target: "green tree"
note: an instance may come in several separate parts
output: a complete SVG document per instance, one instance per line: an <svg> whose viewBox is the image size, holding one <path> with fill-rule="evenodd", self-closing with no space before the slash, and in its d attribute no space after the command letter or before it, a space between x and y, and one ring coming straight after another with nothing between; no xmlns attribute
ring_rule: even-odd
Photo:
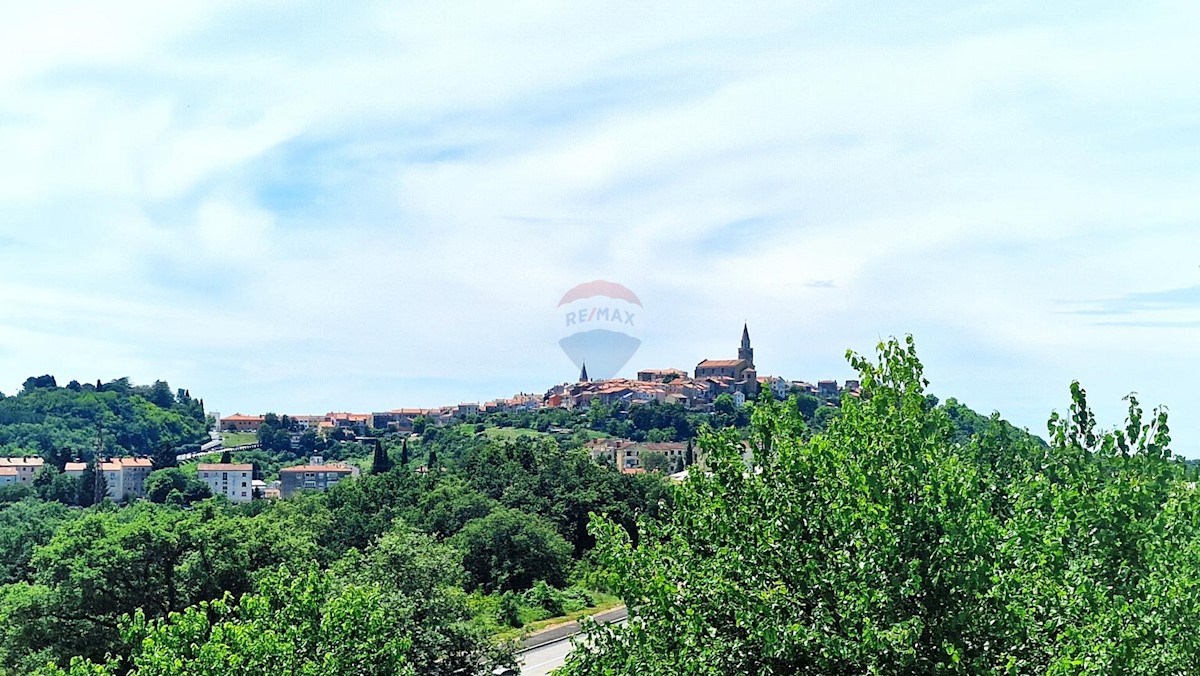
<svg viewBox="0 0 1200 676"><path fill-rule="evenodd" d="M1109 433L1099 430L1081 388L1073 385L1071 410L1051 417L1049 446L987 420L964 442L946 411L927 401L923 371L910 340L881 344L877 361L851 356L862 383L862 398L847 397L826 430L808 439L797 409L764 401L755 408L749 434L756 472L747 472L741 457L741 439L730 429L701 437L709 472L693 474L676 492L674 507L662 521L642 520L635 547L625 528L597 518L598 558L611 574L609 581L632 609L627 626L593 627L564 670L567 675L629 673L658 674L1143 674L1194 673L1200 663L1200 644L1189 635L1200 616L1199 588L1200 494L1186 465L1171 457L1165 413L1146 415L1132 398L1126 427Z"/></svg>
<svg viewBox="0 0 1200 676"><path fill-rule="evenodd" d="M55 502L44 502L36 500L25 500L14 504L0 506L0 585L30 580L34 571L30 563L35 548L48 542L59 525L73 516L73 512L63 505Z"/></svg>
<svg viewBox="0 0 1200 676"><path fill-rule="evenodd" d="M469 522L452 540L463 552L463 564L473 584L487 591L528 589L536 580L543 580L558 586L564 585L572 547L555 530L553 526L542 518L513 509L499 509L486 516Z"/></svg>
<svg viewBox="0 0 1200 676"><path fill-rule="evenodd" d="M381 474L389 471L392 467L392 463L380 440L376 438L374 446L372 469L372 474Z"/></svg>
<svg viewBox="0 0 1200 676"><path fill-rule="evenodd" d="M89 510L78 518L60 524L47 544L35 549L30 562L33 581L10 586L0 604L0 664L28 664L28 659L52 659L64 666L72 656L100 659L120 646L119 619L139 609L149 617L162 617L197 603L221 598L226 592L238 596L251 591L255 572L288 563L310 560L315 554L315 542L303 529L267 518L235 517L210 502L188 511L142 502L120 509L109 507Z"/></svg>
<svg viewBox="0 0 1200 676"><path fill-rule="evenodd" d="M445 539L459 532L468 522L487 515L499 506L497 502L471 487L464 481L452 478L440 483L434 488L420 496L414 515L413 521L425 531L440 539Z"/></svg>
<svg viewBox="0 0 1200 676"><path fill-rule="evenodd" d="M640 454L640 461L643 468L650 472L664 472L668 470L670 462L665 454L651 451Z"/></svg>
<svg viewBox="0 0 1200 676"><path fill-rule="evenodd" d="M524 625L520 617L520 604L518 599L518 595L511 591L508 591L501 594L500 599L496 613L496 622L502 626L518 628Z"/></svg>
<svg viewBox="0 0 1200 676"><path fill-rule="evenodd" d="M170 502L181 505L189 505L211 497L210 487L205 482L177 467L171 467L166 469L158 469L153 471L147 476L144 486L147 499L158 504Z"/></svg>
<svg viewBox="0 0 1200 676"><path fill-rule="evenodd" d="M107 495L107 482L96 460L94 459L87 463L79 478L78 491L74 503L80 506L87 507L104 500Z"/></svg>
<svg viewBox="0 0 1200 676"><path fill-rule="evenodd" d="M122 623L122 634L133 649L128 661L130 669L115 661L91 663L77 657L66 670L54 667L41 671L45 676L114 675L127 673L131 676L215 676L281 673L309 676L337 673L389 676L418 674L407 658L413 642L402 615L384 604L380 590L361 586L334 587L326 576L314 571L296 574L286 571L264 578L259 593L245 596L236 604L231 596L190 607L166 620L149 618L140 610Z"/></svg>
<svg viewBox="0 0 1200 676"><path fill-rule="evenodd" d="M155 469L164 469L178 466L177 454L183 451L179 451L168 443L164 441L160 443L156 451L151 457L152 464Z"/></svg>

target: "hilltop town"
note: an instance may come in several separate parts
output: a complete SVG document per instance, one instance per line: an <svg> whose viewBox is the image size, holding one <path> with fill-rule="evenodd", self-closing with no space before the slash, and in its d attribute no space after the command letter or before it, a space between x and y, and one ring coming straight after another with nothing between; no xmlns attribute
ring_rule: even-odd
<svg viewBox="0 0 1200 676"><path fill-rule="evenodd" d="M476 414L504 413L552 408L575 410L589 407L594 401L606 405L622 403L630 405L654 402L680 405L690 410L711 411L719 395L728 394L739 407L752 400L766 387L776 399L784 399L793 394L807 394L829 399L845 394L856 396L859 390L858 380L847 380L843 383L830 379L818 380L815 385L806 381L758 375L748 327L744 326L736 359L705 359L696 364L692 374L677 368L644 369L637 372L637 378L589 379L585 364L577 381L555 385L543 394L518 393L508 398L477 402L465 402L428 408L402 408L370 413L331 412L321 415L288 415L302 429L327 433L340 428L364 435L369 429L412 432L417 421L422 418L433 424L449 424ZM265 416L236 413L219 419L221 430L233 432L255 432L264 422Z"/></svg>
<svg viewBox="0 0 1200 676"><path fill-rule="evenodd" d="M597 408L611 412L641 406L664 406L700 417L730 414L766 393L778 401L794 396L809 400L813 406L836 408L841 396L859 396L859 381L818 380L816 384L758 373L748 326L744 325L735 358L699 360L691 373L674 367L638 370L636 378L590 379L585 362L577 381L555 385L542 394L519 393L508 398L424 408L401 408L375 412L330 412L322 415L265 413L260 415L207 413L211 427L207 442L181 453L148 458L144 451L123 456L98 450L86 463L80 453L54 461L60 474L76 483L66 490L79 505L108 500L125 503L147 497L147 481L152 471L184 462L196 463L194 477L173 477L181 493L219 495L236 504L264 498L285 498L301 490L323 491L346 479L359 478L365 466L351 461L386 436L391 442L412 435L416 440L429 427L445 427L526 414L576 413ZM696 459L690 438L655 430L646 436L615 430L581 441L593 460L629 475L655 471L681 478ZM39 456L0 457L0 484L32 484L46 460ZM193 416L206 416L183 392L181 396ZM77 386L80 392L104 390L98 385ZM361 451L334 450L343 443ZM171 397L158 393L163 404ZM326 459L327 450L339 457Z"/></svg>

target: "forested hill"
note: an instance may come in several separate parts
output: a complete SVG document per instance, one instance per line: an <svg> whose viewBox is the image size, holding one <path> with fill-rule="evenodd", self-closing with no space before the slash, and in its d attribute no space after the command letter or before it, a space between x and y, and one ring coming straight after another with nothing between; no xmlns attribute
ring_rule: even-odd
<svg viewBox="0 0 1200 676"><path fill-rule="evenodd" d="M21 391L13 396L0 395L0 456L27 455L47 455L54 450L89 460L96 449L98 428L103 438L105 451L112 455L128 454L149 455L160 449L202 442L207 437L203 401L192 398L186 389L173 392L166 381L156 381L153 385L136 386L124 377L107 383L83 384L73 381L61 388L52 375L27 378Z"/></svg>

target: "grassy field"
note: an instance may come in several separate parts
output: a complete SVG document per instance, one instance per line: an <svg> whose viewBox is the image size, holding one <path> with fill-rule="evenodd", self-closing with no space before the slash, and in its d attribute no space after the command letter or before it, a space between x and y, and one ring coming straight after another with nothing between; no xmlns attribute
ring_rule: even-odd
<svg viewBox="0 0 1200 676"><path fill-rule="evenodd" d="M228 448L257 442L257 437L255 433L245 432L222 432L223 445Z"/></svg>

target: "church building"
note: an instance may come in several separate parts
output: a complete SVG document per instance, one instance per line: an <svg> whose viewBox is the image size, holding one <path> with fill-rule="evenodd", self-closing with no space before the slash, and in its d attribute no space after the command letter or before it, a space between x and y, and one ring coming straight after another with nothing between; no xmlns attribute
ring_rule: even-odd
<svg viewBox="0 0 1200 676"><path fill-rule="evenodd" d="M707 359L696 365L694 377L698 380L706 378L728 378L734 382L735 389L742 392L749 398L756 398L758 389L757 372L754 364L753 350L748 332L748 326L744 325L742 337L737 359L721 360L711 360Z"/></svg>

